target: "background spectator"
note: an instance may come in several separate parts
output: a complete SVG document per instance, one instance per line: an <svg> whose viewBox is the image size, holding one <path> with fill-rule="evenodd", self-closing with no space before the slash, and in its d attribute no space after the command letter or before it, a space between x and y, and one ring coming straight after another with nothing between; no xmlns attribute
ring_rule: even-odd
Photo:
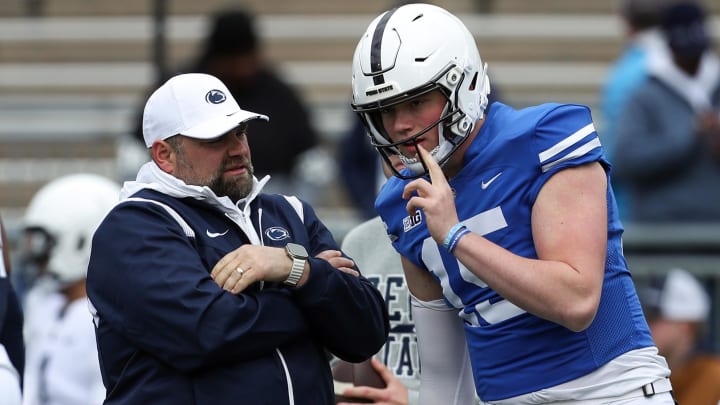
<svg viewBox="0 0 720 405"><path fill-rule="evenodd" d="M627 185L630 193L630 220L635 221L655 222L688 221L720 221L720 157L720 61L711 47L705 20L705 12L697 2L687 2L671 5L663 15L662 31L670 53L656 52L650 55L648 61L649 79L637 89L628 101L620 117L614 153L615 178Z"/></svg>
<svg viewBox="0 0 720 405"><path fill-rule="evenodd" d="M720 401L720 359L716 355L702 351L701 344L707 332L706 326L709 319L711 301L707 292L696 278L690 273L682 269L672 269L666 276L652 279L646 287L640 289L642 302L654 340L661 355L666 358L671 370L671 380L675 397L680 404L704 405L717 405Z"/></svg>
<svg viewBox="0 0 720 405"><path fill-rule="evenodd" d="M601 89L600 111L605 125L599 134L609 160L613 162L613 150L616 137L618 120L628 98L637 87L647 79L647 62L648 52L664 52L665 45L659 27L664 5L670 0L619 0L617 7L617 13L620 18L623 31L624 44L622 52L612 65ZM615 181L613 185L618 205L620 209L621 218L626 218L627 208L627 194L621 181Z"/></svg>

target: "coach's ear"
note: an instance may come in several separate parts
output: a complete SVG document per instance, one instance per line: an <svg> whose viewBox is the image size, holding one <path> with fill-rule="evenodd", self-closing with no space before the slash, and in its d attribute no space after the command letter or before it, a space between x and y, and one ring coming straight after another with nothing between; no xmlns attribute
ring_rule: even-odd
<svg viewBox="0 0 720 405"><path fill-rule="evenodd" d="M174 174L176 168L177 154L173 146L165 140L155 140L151 147L151 153L152 159L160 168L160 169L169 174Z"/></svg>

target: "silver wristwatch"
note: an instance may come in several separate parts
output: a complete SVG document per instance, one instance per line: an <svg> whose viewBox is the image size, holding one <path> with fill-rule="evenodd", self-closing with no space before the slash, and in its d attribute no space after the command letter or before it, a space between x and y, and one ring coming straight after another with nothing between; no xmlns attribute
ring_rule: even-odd
<svg viewBox="0 0 720 405"><path fill-rule="evenodd" d="M293 243L288 243L285 248L288 255L292 260L292 267L287 279L283 283L295 287L300 280L303 274L306 261L307 262L308 254L305 248L301 245Z"/></svg>

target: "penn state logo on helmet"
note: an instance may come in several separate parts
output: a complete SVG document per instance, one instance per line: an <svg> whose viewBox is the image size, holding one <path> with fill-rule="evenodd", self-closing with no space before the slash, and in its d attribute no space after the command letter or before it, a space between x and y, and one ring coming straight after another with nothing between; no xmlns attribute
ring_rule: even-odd
<svg viewBox="0 0 720 405"><path fill-rule="evenodd" d="M208 103L215 104L219 104L224 102L227 98L224 92L220 90L216 89L212 89L214 90L211 90L206 94L205 98Z"/></svg>

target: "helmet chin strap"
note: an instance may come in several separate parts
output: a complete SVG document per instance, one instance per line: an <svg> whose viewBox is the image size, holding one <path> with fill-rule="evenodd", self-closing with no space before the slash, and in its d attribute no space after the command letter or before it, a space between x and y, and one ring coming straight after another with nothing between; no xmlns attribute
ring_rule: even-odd
<svg viewBox="0 0 720 405"><path fill-rule="evenodd" d="M431 156L436 162L440 163L440 160L448 156L454 146L450 141L448 141L444 134L446 129L442 121L437 124L438 132L438 145L429 152ZM407 157L402 154L399 154L400 159L407 168L411 170L415 174L421 175L426 173L426 169L422 163L418 158L411 158ZM450 103L447 102L440 116L443 117L447 114Z"/></svg>
<svg viewBox="0 0 720 405"><path fill-rule="evenodd" d="M399 153L398 156L402 163L415 174L424 174L426 170L418 158L411 158ZM437 154L441 147L442 146L438 145L429 152L432 158L437 162L436 154Z"/></svg>

